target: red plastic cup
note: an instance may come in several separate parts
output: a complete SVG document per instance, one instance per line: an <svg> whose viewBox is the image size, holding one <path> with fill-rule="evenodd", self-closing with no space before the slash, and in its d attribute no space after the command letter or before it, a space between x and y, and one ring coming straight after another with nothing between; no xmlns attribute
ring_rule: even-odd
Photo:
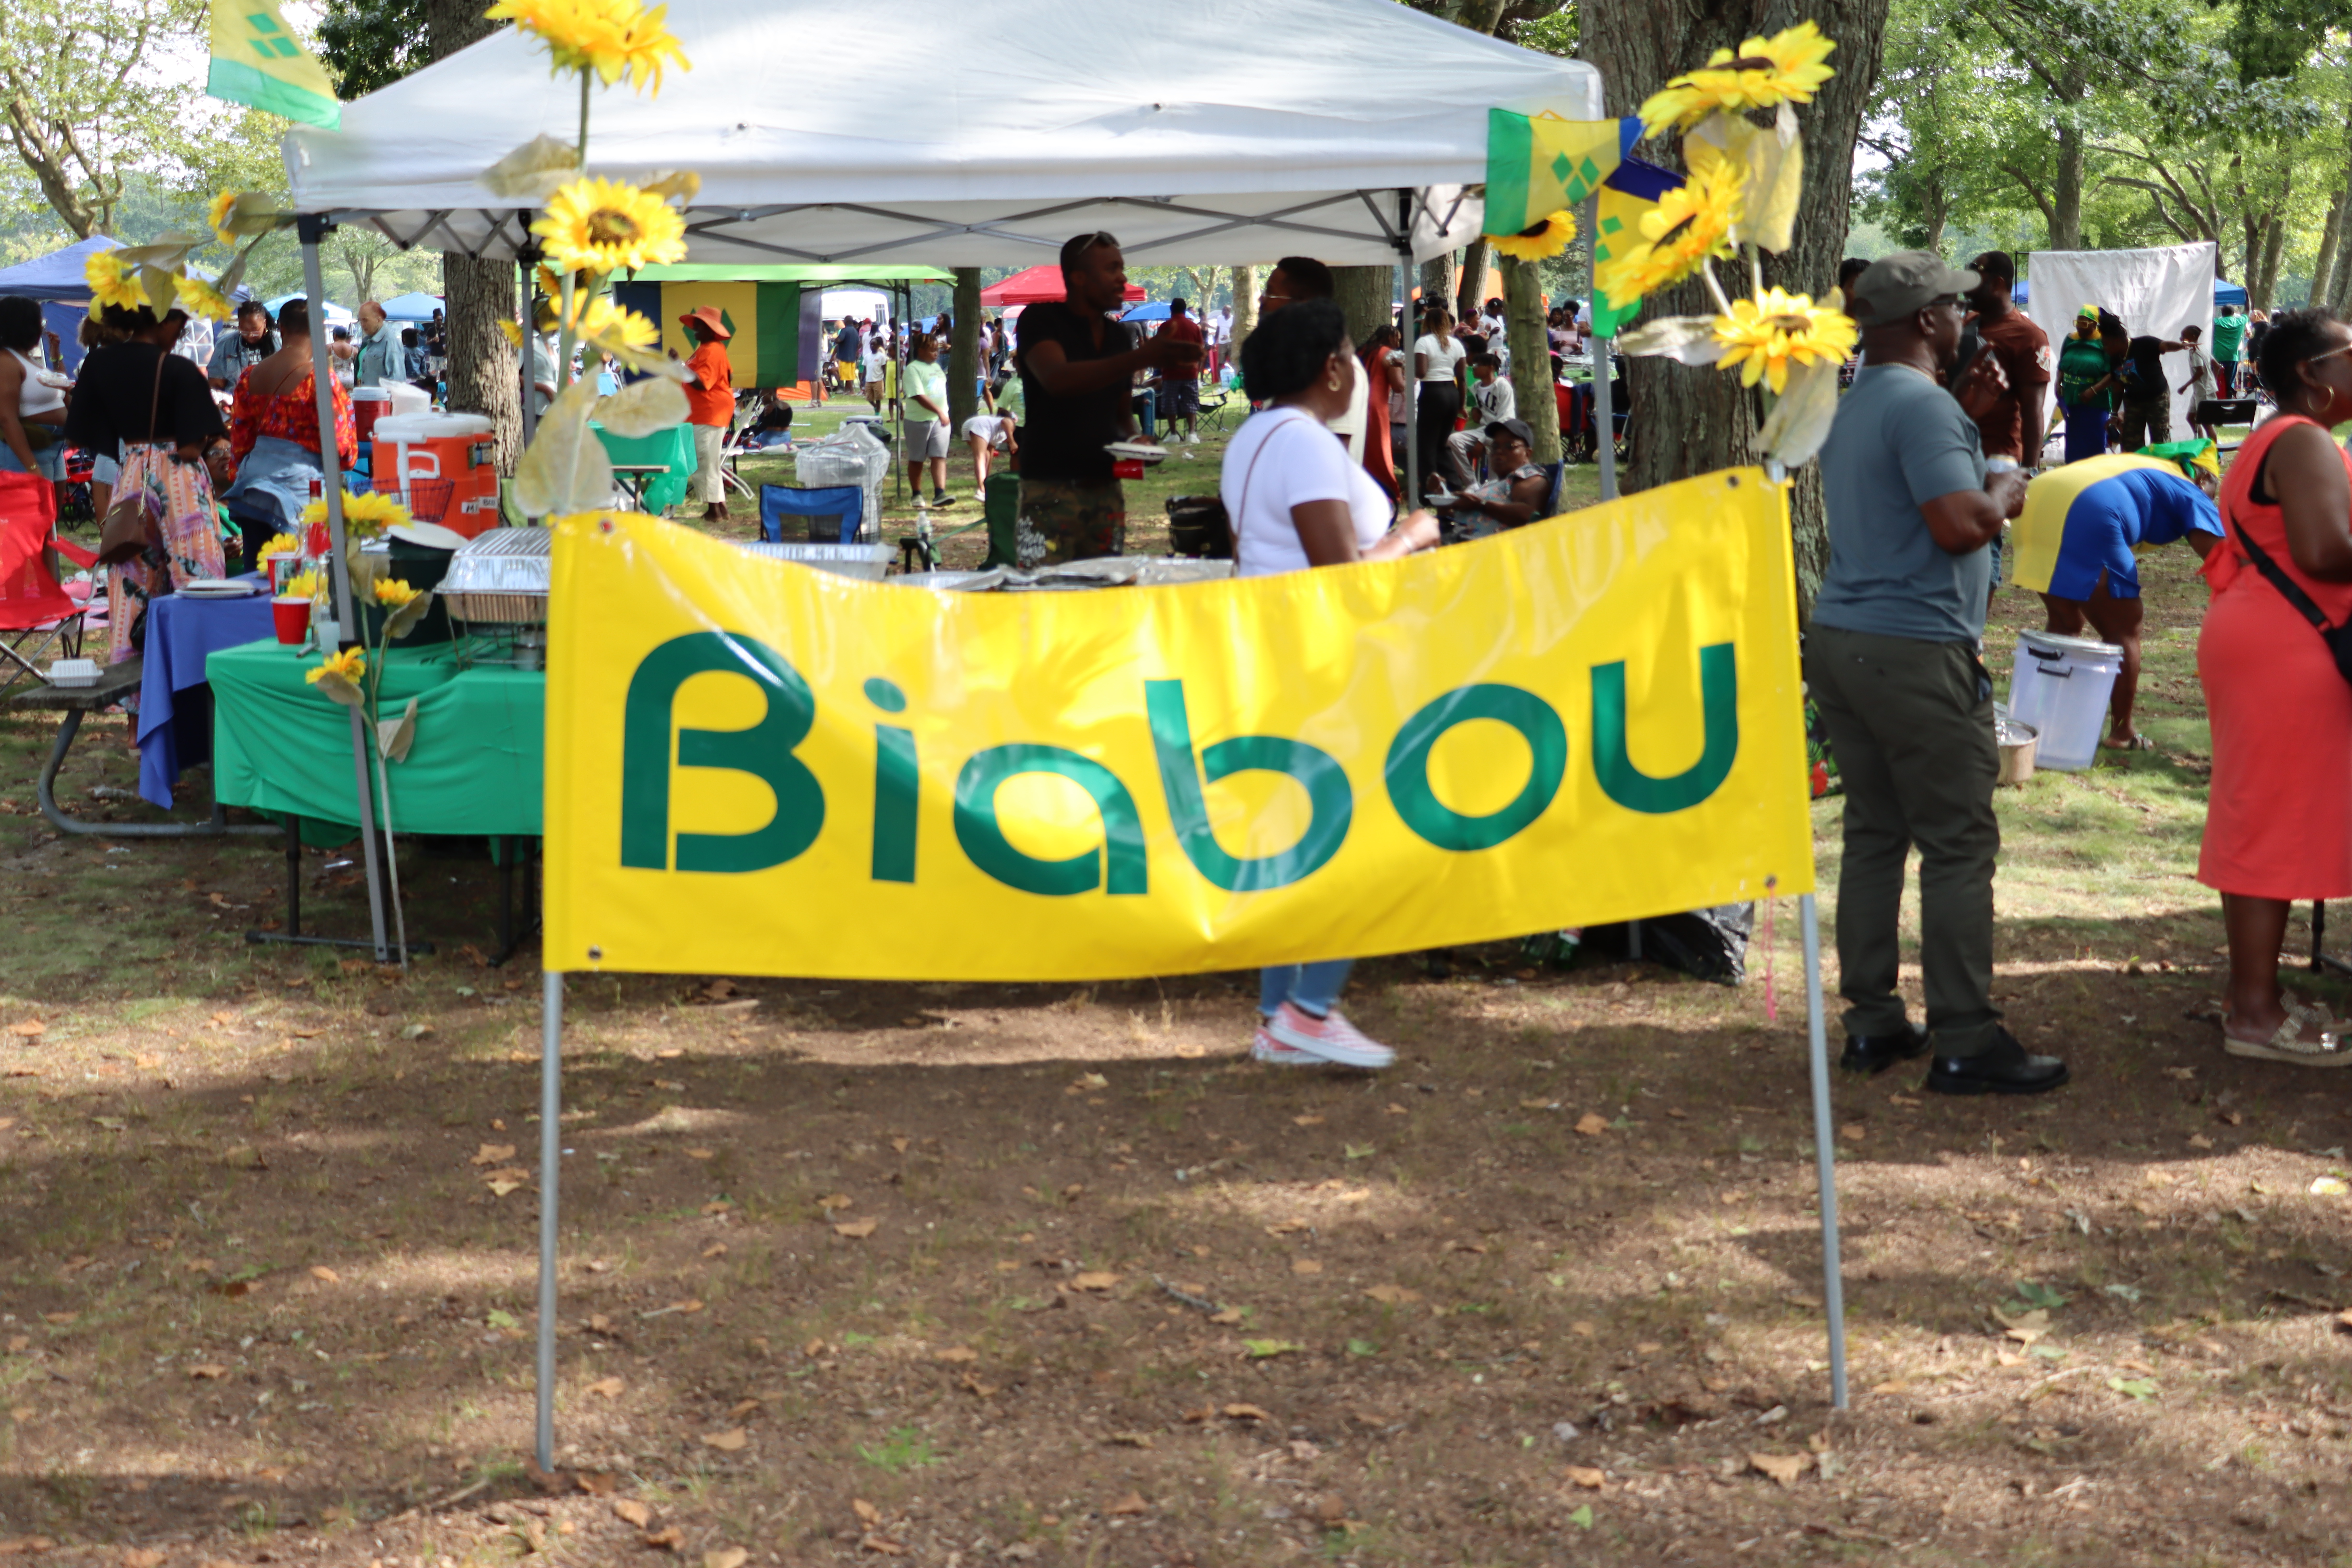
<svg viewBox="0 0 2352 1568"><path fill-rule="evenodd" d="M273 621L277 639L281 645L295 646L304 641L310 629L312 603L309 597L278 596L272 602Z"/></svg>
<svg viewBox="0 0 2352 1568"><path fill-rule="evenodd" d="M1114 475L1120 479L1140 479L1145 476L1146 465L1142 458L1130 458L1115 459Z"/></svg>

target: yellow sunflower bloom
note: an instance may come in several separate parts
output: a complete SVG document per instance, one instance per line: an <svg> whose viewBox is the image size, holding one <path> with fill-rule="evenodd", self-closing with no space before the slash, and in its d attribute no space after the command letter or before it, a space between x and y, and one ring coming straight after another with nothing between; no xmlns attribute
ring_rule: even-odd
<svg viewBox="0 0 2352 1568"><path fill-rule="evenodd" d="M559 269L588 268L601 273L679 261L687 253L682 216L662 200L626 183L585 176L559 189L532 227Z"/></svg>
<svg viewBox="0 0 2352 1568"><path fill-rule="evenodd" d="M212 284L193 276L182 276L177 281L177 295L180 304L194 316L219 321L228 321L234 313L233 303Z"/></svg>
<svg viewBox="0 0 2352 1568"><path fill-rule="evenodd" d="M206 223L223 245L233 246L235 237L228 231L226 226L237 205L240 193L234 191L224 191L215 195L207 207Z"/></svg>
<svg viewBox="0 0 2352 1568"><path fill-rule="evenodd" d="M499 328L511 344L519 350L522 347L525 334L520 322L502 318L497 323Z"/></svg>
<svg viewBox="0 0 2352 1568"><path fill-rule="evenodd" d="M1643 103L1639 111L1647 136L1671 127L1693 125L1715 111L1775 108L1781 103L1806 103L1836 73L1823 63L1837 46L1810 20L1768 38L1751 37L1737 50L1717 49L1706 68L1677 77Z"/></svg>
<svg viewBox="0 0 2352 1568"><path fill-rule="evenodd" d="M316 599L321 591L322 578L316 570L303 572L289 579L282 591L283 596L294 598Z"/></svg>
<svg viewBox="0 0 2352 1568"><path fill-rule="evenodd" d="M85 278L96 303L101 307L136 310L147 307L148 299L137 278L135 269L127 273L121 262L110 252L100 252L89 256L85 264Z"/></svg>
<svg viewBox="0 0 2352 1568"><path fill-rule="evenodd" d="M351 537L372 538L393 527L404 525L412 521L412 513L392 495L372 491L347 492L341 500L345 532ZM307 502L300 518L304 526L314 526L327 521L327 501L322 498Z"/></svg>
<svg viewBox="0 0 2352 1568"><path fill-rule="evenodd" d="M257 553L257 559L264 559L281 554L299 553L301 548L300 542L295 536L286 533L278 533L272 536Z"/></svg>
<svg viewBox="0 0 2352 1568"><path fill-rule="evenodd" d="M373 597L378 605L397 608L412 602L418 596L420 591L401 579L379 579L373 584Z"/></svg>
<svg viewBox="0 0 2352 1568"><path fill-rule="evenodd" d="M666 29L666 5L648 10L631 0L500 0L485 14L491 20L512 21L547 44L555 68L593 70L607 86L627 76L641 91L648 86L658 93L665 61L690 70L677 39Z"/></svg>
<svg viewBox="0 0 2352 1568"><path fill-rule="evenodd" d="M319 666L305 673L306 683L314 685L331 678L355 684L365 672L366 663L363 648L354 646L337 654L325 658Z"/></svg>
<svg viewBox="0 0 2352 1568"><path fill-rule="evenodd" d="M1613 257L1599 268L1595 284L1613 300L1631 301L1673 285L1694 272L1707 257L1731 255L1729 234L1741 216L1740 171L1721 163L1693 174L1683 185L1665 193L1654 210L1643 214L1640 225L1643 240L1621 257Z"/></svg>
<svg viewBox="0 0 2352 1568"><path fill-rule="evenodd" d="M1579 232L1572 214L1566 210L1557 211L1528 228L1510 235L1489 235L1486 237L1491 248L1499 254L1523 261L1539 261L1559 254Z"/></svg>
<svg viewBox="0 0 2352 1568"><path fill-rule="evenodd" d="M1856 322L1838 310L1815 305L1810 296L1790 294L1776 287L1758 298L1734 300L1731 314L1716 317L1713 336L1725 349L1717 363L1723 369L1740 366L1742 386L1752 386L1763 379L1776 395L1784 391L1791 366L1843 362L1859 341Z"/></svg>

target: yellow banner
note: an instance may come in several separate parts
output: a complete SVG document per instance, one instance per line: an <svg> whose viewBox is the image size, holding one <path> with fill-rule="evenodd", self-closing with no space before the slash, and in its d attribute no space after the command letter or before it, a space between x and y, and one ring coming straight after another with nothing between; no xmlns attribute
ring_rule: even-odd
<svg viewBox="0 0 2352 1568"><path fill-rule="evenodd" d="M1129 977L1396 952L1813 889L1790 542L1781 497L1753 469L1713 474L1500 536L1404 560L1200 584L1074 593L961 595L847 579L746 556L736 545L641 516L588 514L557 525L547 699L546 965L557 969L1021 981Z"/></svg>

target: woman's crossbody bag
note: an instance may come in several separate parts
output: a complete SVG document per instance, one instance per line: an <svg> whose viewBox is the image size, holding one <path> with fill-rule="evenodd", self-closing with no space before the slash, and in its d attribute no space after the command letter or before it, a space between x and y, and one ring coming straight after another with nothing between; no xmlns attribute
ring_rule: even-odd
<svg viewBox="0 0 2352 1568"><path fill-rule="evenodd" d="M2331 626L2315 600L2241 529L2232 529L2233 541L2242 548L2260 574L2312 625L2327 646L2340 675L2352 683L2352 622Z"/></svg>

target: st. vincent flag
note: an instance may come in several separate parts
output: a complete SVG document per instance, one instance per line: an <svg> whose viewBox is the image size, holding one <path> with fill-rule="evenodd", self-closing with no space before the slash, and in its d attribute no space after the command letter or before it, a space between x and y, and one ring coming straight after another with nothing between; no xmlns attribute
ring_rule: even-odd
<svg viewBox="0 0 2352 1568"><path fill-rule="evenodd" d="M1592 310L1594 333L1611 338L1640 310L1640 297L1617 300L1597 283L1600 266L1642 241L1640 221L1666 191L1683 184L1683 176L1628 154L1608 174L1598 194L1593 247L1595 284Z"/></svg>
<svg viewBox="0 0 2352 1568"><path fill-rule="evenodd" d="M741 281L615 282L613 292L615 304L646 316L661 326L663 347L684 358L695 352L680 319L706 306L716 306L732 336L725 343L734 383L739 388L787 386L816 376L821 342L814 312L821 303L821 293L794 282Z"/></svg>
<svg viewBox="0 0 2352 1568"><path fill-rule="evenodd" d="M213 0L210 11L210 64L207 89L209 96L257 108L292 120L332 130L340 129L340 110L332 81L322 64L305 47L284 17L276 0Z"/></svg>
<svg viewBox="0 0 2352 1568"><path fill-rule="evenodd" d="M1527 116L1500 109L1490 109L1484 227L1486 233L1507 235L1530 227L1557 211L1576 206L1597 190L1641 135L1639 120L1570 121L1549 115Z"/></svg>

